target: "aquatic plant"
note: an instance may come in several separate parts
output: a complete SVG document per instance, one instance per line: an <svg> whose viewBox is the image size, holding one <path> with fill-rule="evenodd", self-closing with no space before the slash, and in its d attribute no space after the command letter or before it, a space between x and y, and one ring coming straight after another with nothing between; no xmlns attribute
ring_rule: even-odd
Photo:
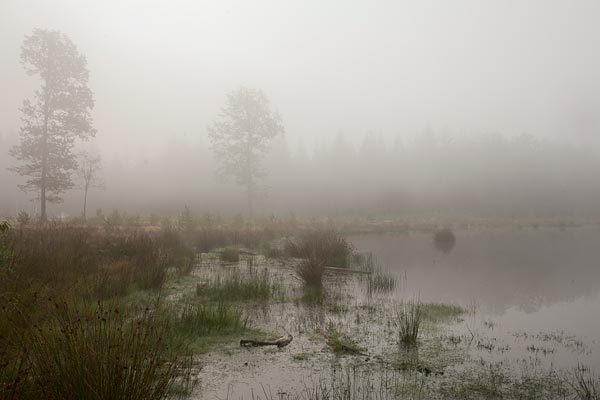
<svg viewBox="0 0 600 400"><path fill-rule="evenodd" d="M396 320L395 320L398 331L399 344L410 347L415 345L416 347L422 320L422 306L420 302L416 301L404 302L402 306L396 312Z"/></svg>
<svg viewBox="0 0 600 400"><path fill-rule="evenodd" d="M224 274L218 274L202 284L198 284L196 288L196 293L198 296L205 297L212 301L267 301L276 296L280 297L284 297L284 290L281 284L272 280L267 269L265 269L261 272L254 271L244 274L237 268L236 268Z"/></svg>
<svg viewBox="0 0 600 400"><path fill-rule="evenodd" d="M248 319L243 317L241 310L237 307L223 303L219 303L215 305L197 304L187 304L171 308L169 314L174 335L189 338L194 338L214 334L228 334L242 332L247 328Z"/></svg>
<svg viewBox="0 0 600 400"><path fill-rule="evenodd" d="M573 375L569 383L573 390L576 398L580 400L600 400L600 378L596 375L587 367L579 365L573 370Z"/></svg>

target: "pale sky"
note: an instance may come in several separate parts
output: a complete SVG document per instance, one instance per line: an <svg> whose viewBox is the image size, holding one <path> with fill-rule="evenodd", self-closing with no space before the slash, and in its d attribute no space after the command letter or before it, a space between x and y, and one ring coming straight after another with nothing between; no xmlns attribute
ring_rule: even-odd
<svg viewBox="0 0 600 400"><path fill-rule="evenodd" d="M37 28L57 29L67 34L87 57L96 104L93 114L98 132L96 144L106 154L129 154L156 149L174 136L205 141L206 128L222 106L226 93L240 85L262 88L283 118L288 141L293 148L300 140L308 147L331 140L339 130L357 142L369 130L391 139L398 134L408 137L426 128L456 133L497 132L512 135L525 133L595 145L600 126L600 0L541 0L297 1L270 0L260 1L168 1L0 0L0 135L17 130L20 124L18 108L37 84L18 64L22 37Z"/></svg>

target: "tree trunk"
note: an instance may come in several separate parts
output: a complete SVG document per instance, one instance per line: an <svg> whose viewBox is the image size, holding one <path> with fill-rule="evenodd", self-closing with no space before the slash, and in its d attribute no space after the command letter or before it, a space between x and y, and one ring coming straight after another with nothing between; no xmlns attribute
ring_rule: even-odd
<svg viewBox="0 0 600 400"><path fill-rule="evenodd" d="M40 186L41 186L40 201L41 201L40 208L40 223L44 223L47 221L46 204L47 171L48 155L48 126L50 110L50 92L48 78L45 79L44 94L44 119L42 151L42 166ZM47 65L47 70L49 70L50 59L50 55L48 55Z"/></svg>
<svg viewBox="0 0 600 400"><path fill-rule="evenodd" d="M48 153L47 147L48 135L48 125L49 113L48 96L46 93L45 97L44 124L43 131L42 154L42 167L40 185L40 214L40 223L44 223L47 221L46 204L47 169ZM47 87L45 90L48 91Z"/></svg>
<svg viewBox="0 0 600 400"><path fill-rule="evenodd" d="M253 187L252 183L249 183L247 187L247 213L248 225L251 226L253 222Z"/></svg>
<svg viewBox="0 0 600 400"><path fill-rule="evenodd" d="M87 183L86 182L84 193L84 197L83 210L82 217L85 222L86 219L86 214L87 200L88 190L89 188Z"/></svg>

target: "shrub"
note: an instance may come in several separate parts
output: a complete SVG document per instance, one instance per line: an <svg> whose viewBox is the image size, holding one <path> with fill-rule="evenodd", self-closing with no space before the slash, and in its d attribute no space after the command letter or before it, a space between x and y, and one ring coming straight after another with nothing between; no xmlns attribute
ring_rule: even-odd
<svg viewBox="0 0 600 400"><path fill-rule="evenodd" d="M351 258L352 252L352 247L343 237L333 231L326 230L324 231L314 231L303 234L299 239L288 241L285 245L285 250L286 254L292 257L312 259L317 259L326 266L339 267L347 267Z"/></svg>

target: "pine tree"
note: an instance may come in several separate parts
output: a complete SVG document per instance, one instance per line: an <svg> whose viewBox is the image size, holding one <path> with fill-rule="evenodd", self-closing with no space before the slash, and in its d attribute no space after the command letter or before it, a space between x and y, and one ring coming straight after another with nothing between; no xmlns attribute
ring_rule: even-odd
<svg viewBox="0 0 600 400"><path fill-rule="evenodd" d="M35 92L33 101L26 99L21 110L23 123L20 133L20 143L10 150L10 154L22 163L10 169L18 174L28 178L25 184L19 186L22 190L39 192L41 218L42 222L47 221L46 202L62 202L61 193L73 187L72 173L77 167L77 161L73 149L76 139L87 139L95 135L90 112L94 105L92 91L87 87L89 74L86 59L67 36L57 31L37 29L30 36L26 36L21 49L21 63L29 75L38 75L41 81L41 87Z"/></svg>

